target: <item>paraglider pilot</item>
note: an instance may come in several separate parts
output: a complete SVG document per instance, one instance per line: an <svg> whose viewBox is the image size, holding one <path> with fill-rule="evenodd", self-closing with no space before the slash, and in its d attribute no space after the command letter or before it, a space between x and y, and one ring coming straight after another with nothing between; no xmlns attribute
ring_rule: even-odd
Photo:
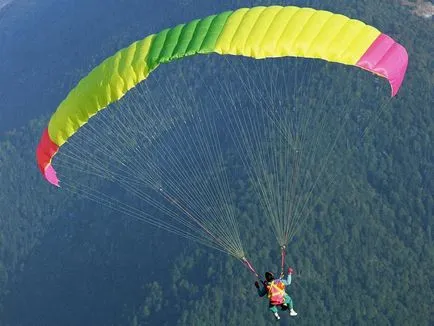
<svg viewBox="0 0 434 326"><path fill-rule="evenodd" d="M283 279L283 272L281 278L275 279L273 273L269 272L265 272L265 277L266 281L263 282L262 287L260 286L258 281L255 282L255 287L257 288L258 294L261 297L268 295L269 303L269 309L273 314L277 321L281 319L278 313L277 307L280 307L282 311L289 309L289 316L296 316L297 314L293 308L293 302L290 296L286 293L285 288L291 284L293 270L290 266L288 269L288 274L286 279Z"/></svg>

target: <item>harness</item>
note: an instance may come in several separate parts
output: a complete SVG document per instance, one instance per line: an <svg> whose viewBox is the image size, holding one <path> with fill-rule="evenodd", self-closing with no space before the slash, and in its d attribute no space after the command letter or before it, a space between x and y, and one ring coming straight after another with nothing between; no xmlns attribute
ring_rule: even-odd
<svg viewBox="0 0 434 326"><path fill-rule="evenodd" d="M266 289L267 287L268 297L271 305L280 305L284 303L285 301L284 294L285 296L285 287L284 283L280 280L273 280L273 281L267 284Z"/></svg>

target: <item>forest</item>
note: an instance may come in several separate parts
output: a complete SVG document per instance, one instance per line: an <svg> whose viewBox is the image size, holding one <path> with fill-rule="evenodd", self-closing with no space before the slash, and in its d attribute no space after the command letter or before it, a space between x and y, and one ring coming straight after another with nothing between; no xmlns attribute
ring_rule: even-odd
<svg viewBox="0 0 434 326"><path fill-rule="evenodd" d="M289 244L286 263L294 269L293 282L288 291L294 301L298 316L292 319L282 312L282 324L315 325L432 325L434 320L434 241L432 230L434 223L434 59L434 26L431 21L414 15L397 1L365 0L344 4L340 1L329 1L327 9L357 18L375 26L405 45L409 55L409 67L401 91L395 99L389 99L376 117L369 117L366 132L361 133L356 127L374 105L368 94L378 88L389 96L385 80L376 81L364 71L354 75L345 86L355 94L353 98L346 92L336 93L334 103L351 103L364 98L360 111L351 112L329 162L334 186L319 183L321 193L310 214ZM109 207L51 186L41 176L35 162L35 148L50 116L48 111L11 129L2 124L0 139L0 325L266 325L274 323L265 298L258 298L251 274L236 258L133 219ZM245 174L235 172L231 177L232 193L238 214L243 244L261 275L268 270L278 271L280 260L279 247L271 229L263 226L265 215L255 199L255 189ZM319 83L324 91L334 81L346 83L350 69L327 68L323 72L329 79ZM99 49L103 54L128 43L125 33L116 33ZM213 74L218 69L205 59L185 67ZM94 66L90 63L88 69L78 68L67 72L77 81ZM60 88L65 95L71 85L69 79L47 90L48 95ZM236 148L227 146L225 166L230 166ZM91 178L81 182L101 189L107 185ZM130 200L120 189L112 190L112 195ZM340 130L340 119L327 128ZM365 88L360 88L361 81L372 79ZM23 117L32 116L28 111Z"/></svg>

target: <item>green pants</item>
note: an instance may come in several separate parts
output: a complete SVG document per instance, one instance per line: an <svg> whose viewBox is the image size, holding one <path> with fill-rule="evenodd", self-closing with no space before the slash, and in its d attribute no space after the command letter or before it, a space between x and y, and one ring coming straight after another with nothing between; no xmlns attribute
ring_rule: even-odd
<svg viewBox="0 0 434 326"><path fill-rule="evenodd" d="M288 294L285 293L284 298L284 304L288 305L289 309L293 309L293 302L291 298ZM277 308L278 306L270 304L269 308L272 313L276 313L278 311Z"/></svg>

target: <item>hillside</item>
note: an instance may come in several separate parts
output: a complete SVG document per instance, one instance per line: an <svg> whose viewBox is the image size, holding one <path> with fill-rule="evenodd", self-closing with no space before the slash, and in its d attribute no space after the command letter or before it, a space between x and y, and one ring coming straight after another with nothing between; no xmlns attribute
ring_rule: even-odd
<svg viewBox="0 0 434 326"><path fill-rule="evenodd" d="M251 275L236 259L141 223L89 201L51 187L43 180L35 165L34 151L41 132L47 121L46 108L38 108L37 120L27 121L35 112L24 112L22 126L5 132L0 139L0 178L2 185L0 196L0 281L1 325L267 325L273 321L264 300L257 298ZM434 323L434 237L432 229L434 222L434 117L433 80L434 27L431 21L414 15L407 8L395 2L380 2L370 0L343 5L341 1L330 1L322 6L358 18L376 26L406 46L410 60L409 70L401 92L373 122L373 127L364 135L346 130L337 145L338 156L333 163L338 183L321 199L312 215L290 244L287 261L296 271L290 291L299 314L296 321L284 319L283 324L320 325L430 325ZM240 176L233 194L242 212L244 242L260 272L278 268L279 251L271 231L263 226L263 217L253 199L256 195L247 180ZM130 37L120 34L104 44L104 49L116 48L115 44L126 44ZM331 70L330 80L342 78L346 71ZM82 67L70 70L74 80L83 75ZM65 86L59 78L61 86L48 83L48 93ZM337 96L336 101L346 102L347 98ZM44 76L39 76L39 84L44 85Z"/></svg>

